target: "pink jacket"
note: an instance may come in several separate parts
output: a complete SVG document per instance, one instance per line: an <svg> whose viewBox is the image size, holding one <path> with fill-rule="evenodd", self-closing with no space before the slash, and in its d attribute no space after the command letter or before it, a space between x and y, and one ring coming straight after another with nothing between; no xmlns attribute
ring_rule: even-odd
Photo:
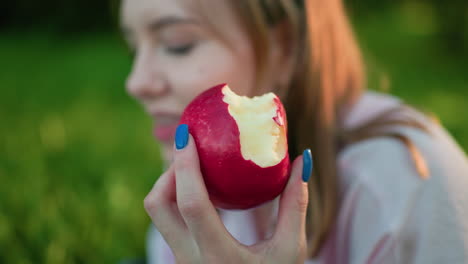
<svg viewBox="0 0 468 264"><path fill-rule="evenodd" d="M392 138L378 138L364 141L348 147L339 154L338 163L340 182L340 207L336 223L317 258L305 261L308 263L371 264L382 263L419 263L423 264L436 263L468 263L468 162L466 156L444 129L434 123L416 111L407 112L422 121L430 128L432 135L406 127L397 127L391 128L407 135L422 153L429 167L430 179L424 180L417 174L405 146ZM368 91L347 116L344 121L345 127L352 127L400 103L396 98ZM253 244L258 240L251 210L239 211L223 211L221 216L228 231L240 242L247 245ZM174 263L172 252L156 229L151 226L148 236L147 246L148 264ZM274 229L278 203L277 199L272 202L274 207L268 224L270 234Z"/></svg>

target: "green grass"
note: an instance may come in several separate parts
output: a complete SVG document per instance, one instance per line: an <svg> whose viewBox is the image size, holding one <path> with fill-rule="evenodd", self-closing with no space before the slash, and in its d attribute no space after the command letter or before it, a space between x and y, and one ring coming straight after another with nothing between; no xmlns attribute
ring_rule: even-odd
<svg viewBox="0 0 468 264"><path fill-rule="evenodd" d="M449 55L440 47L439 42L427 28L427 18L422 20L425 24L417 25L418 18L412 17L410 22L405 20L404 12L388 12L362 19L357 25L357 31L366 53L366 59L370 76L370 88L376 90L389 88L390 93L398 96L410 104L425 112L436 116L462 146L466 151L468 147L468 115L466 115L466 102L468 98L468 76L466 72L466 58ZM415 16L414 12L410 15Z"/></svg>
<svg viewBox="0 0 468 264"><path fill-rule="evenodd" d="M144 255L145 233L150 222L142 206L143 199L162 170L156 145L151 136L151 121L125 93L123 83L130 66L130 61L118 37L111 34L92 34L63 38L47 33L18 33L0 34L0 55L2 66L0 73L1 94L0 99L0 245L0 263L113 263L122 258ZM459 142L468 150L468 116L464 114L468 80L462 64L467 60L448 57L437 48L431 34L416 33L404 29L399 22L399 18L391 15L362 19L358 26L360 39L364 44L371 74L370 88L377 89L380 85L382 72L390 76L391 91L412 104L436 114Z"/></svg>
<svg viewBox="0 0 468 264"><path fill-rule="evenodd" d="M0 55L3 65L0 77L2 89L0 117L2 121L0 132L0 244L1 250L0 263L115 263L119 258L143 255L145 235L149 222L142 205L143 198L150 189L161 170L157 147L151 137L151 123L135 103L125 95L123 85L125 76L129 69L129 60L118 40L108 34L84 36L71 40L56 39L48 35L32 34L24 36L18 35L3 36L0 42Z"/></svg>

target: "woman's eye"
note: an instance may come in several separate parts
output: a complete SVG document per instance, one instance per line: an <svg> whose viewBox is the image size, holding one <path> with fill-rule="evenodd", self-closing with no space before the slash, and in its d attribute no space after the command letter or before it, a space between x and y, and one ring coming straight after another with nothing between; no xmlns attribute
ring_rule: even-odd
<svg viewBox="0 0 468 264"><path fill-rule="evenodd" d="M195 44L196 43L190 43L188 44L180 45L168 46L166 47L166 51L171 54L176 55L186 55L194 48Z"/></svg>

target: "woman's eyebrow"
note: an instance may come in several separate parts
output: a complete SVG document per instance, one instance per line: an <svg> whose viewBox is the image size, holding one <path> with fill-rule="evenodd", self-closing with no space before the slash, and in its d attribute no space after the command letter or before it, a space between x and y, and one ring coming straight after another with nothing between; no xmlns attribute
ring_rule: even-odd
<svg viewBox="0 0 468 264"><path fill-rule="evenodd" d="M151 33L155 33L166 27L174 25L186 24L190 24L197 25L200 23L194 19L177 17L178 16L166 16L155 20L149 23L146 29ZM122 24L120 28L123 35L128 38L131 38L133 34L132 29L126 25Z"/></svg>
<svg viewBox="0 0 468 264"><path fill-rule="evenodd" d="M192 24L197 25L198 23L196 20L188 18L183 18L175 16L166 16L155 20L149 24L148 29L151 32L156 32L162 29L163 28L174 25L185 24Z"/></svg>

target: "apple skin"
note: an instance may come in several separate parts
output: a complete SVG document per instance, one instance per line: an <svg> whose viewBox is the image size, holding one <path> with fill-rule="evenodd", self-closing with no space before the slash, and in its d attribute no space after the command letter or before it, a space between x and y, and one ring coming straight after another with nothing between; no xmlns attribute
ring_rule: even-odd
<svg viewBox="0 0 468 264"><path fill-rule="evenodd" d="M222 89L226 84L221 84L207 90L198 96L186 107L180 121L181 124L187 124L196 144L200 162L200 168L211 200L215 207L226 209L246 209L254 207L271 200L278 196L285 189L290 173L290 160L287 150L284 158L276 165L263 168L251 161L243 159L240 147L239 130L235 120L229 113L228 104L223 101ZM285 110L279 99L275 99L278 109L278 115L274 120L280 125L287 126Z"/></svg>

